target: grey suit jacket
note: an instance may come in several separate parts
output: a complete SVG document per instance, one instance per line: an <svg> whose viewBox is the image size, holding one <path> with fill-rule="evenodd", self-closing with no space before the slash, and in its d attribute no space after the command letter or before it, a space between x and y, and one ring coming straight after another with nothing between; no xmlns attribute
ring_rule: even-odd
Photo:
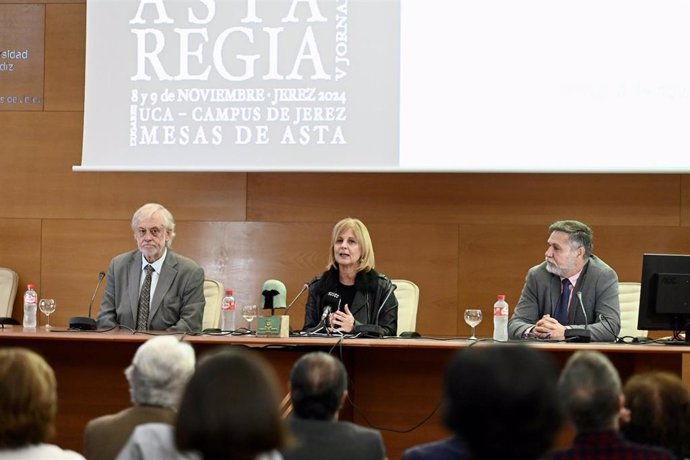
<svg viewBox="0 0 690 460"><path fill-rule="evenodd" d="M284 460L382 460L386 458L382 437L379 431L343 421L331 421L307 420L292 416L287 421L290 432L296 439L296 444L283 452Z"/></svg>
<svg viewBox="0 0 690 460"><path fill-rule="evenodd" d="M84 436L84 454L88 460L114 460L137 426L141 424L155 422L173 424L177 415L172 409L148 406L133 406L115 414L102 416L92 420L86 425Z"/></svg>
<svg viewBox="0 0 690 460"><path fill-rule="evenodd" d="M583 269L574 289L569 308L568 325L572 328L584 328L586 323L591 335L592 341L614 341L620 332L620 313L618 283L618 277L614 270L593 254ZM523 291L508 325L509 337L513 339L519 339L545 314L554 315L560 301L561 285L560 277L546 271L546 261L528 270ZM577 295L579 291L582 295L582 305Z"/></svg>
<svg viewBox="0 0 690 460"><path fill-rule="evenodd" d="M203 290L204 272L200 266L190 259L175 253L168 249L151 303L149 317L149 329L158 330L200 331L205 303ZM142 267L142 254L138 249L115 257L110 263L105 291L97 321L98 328L107 328L120 325L135 329L136 323Z"/></svg>

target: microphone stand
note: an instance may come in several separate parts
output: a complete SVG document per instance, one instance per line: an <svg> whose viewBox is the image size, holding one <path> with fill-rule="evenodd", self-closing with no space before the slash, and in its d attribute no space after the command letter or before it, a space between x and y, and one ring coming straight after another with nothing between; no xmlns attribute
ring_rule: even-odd
<svg viewBox="0 0 690 460"><path fill-rule="evenodd" d="M91 299L89 306L88 313L88 317L74 317L70 318L69 323L69 329L74 330L79 330L83 331L96 330L97 326L96 322L91 316L92 306L99 288L102 282L106 275L104 272L100 272L98 282Z"/></svg>

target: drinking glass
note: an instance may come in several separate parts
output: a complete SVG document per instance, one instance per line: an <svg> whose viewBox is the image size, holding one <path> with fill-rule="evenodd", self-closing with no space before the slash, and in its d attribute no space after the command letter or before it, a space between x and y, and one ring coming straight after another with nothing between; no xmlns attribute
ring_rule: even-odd
<svg viewBox="0 0 690 460"><path fill-rule="evenodd" d="M464 315L465 322L472 327L472 334L470 338L472 340L477 340L477 337L475 335L475 327L482 322L482 311L479 309L466 309Z"/></svg>
<svg viewBox="0 0 690 460"><path fill-rule="evenodd" d="M39 301L39 308L42 313L46 315L47 319L47 322L45 326L46 330L51 328L49 320L51 314L55 311L56 307L55 300L53 299L48 299L46 298Z"/></svg>
<svg viewBox="0 0 690 460"><path fill-rule="evenodd" d="M246 305L242 307L242 315L244 319L248 322L250 332L252 331L251 324L252 321L256 318L258 313L257 306L255 305Z"/></svg>

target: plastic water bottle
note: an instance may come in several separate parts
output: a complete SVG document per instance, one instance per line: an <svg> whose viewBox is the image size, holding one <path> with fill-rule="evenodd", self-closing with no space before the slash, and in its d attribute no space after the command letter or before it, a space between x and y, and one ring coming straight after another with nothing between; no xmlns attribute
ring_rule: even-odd
<svg viewBox="0 0 690 460"><path fill-rule="evenodd" d="M236 307L235 300L233 296L233 291L230 289L228 289L225 296L222 301L221 320L221 329L224 331L233 331L236 329L235 324L235 315Z"/></svg>
<svg viewBox="0 0 690 460"><path fill-rule="evenodd" d="M37 295L34 284L27 284L27 290L24 295L24 305L23 328L36 328L37 322Z"/></svg>
<svg viewBox="0 0 690 460"><path fill-rule="evenodd" d="M494 305L494 328L493 339L497 341L508 341L508 326L509 308L508 304L505 300L505 295L501 294L498 298Z"/></svg>

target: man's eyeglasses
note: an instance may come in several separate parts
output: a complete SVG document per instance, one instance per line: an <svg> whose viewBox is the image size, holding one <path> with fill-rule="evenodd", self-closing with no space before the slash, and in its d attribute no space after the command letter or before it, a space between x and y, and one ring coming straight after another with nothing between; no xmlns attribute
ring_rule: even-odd
<svg viewBox="0 0 690 460"><path fill-rule="evenodd" d="M139 228L135 230L135 234L139 237L145 237L147 232L151 234L151 236L155 238L159 236L165 231L165 227L153 227L149 229L143 228Z"/></svg>

